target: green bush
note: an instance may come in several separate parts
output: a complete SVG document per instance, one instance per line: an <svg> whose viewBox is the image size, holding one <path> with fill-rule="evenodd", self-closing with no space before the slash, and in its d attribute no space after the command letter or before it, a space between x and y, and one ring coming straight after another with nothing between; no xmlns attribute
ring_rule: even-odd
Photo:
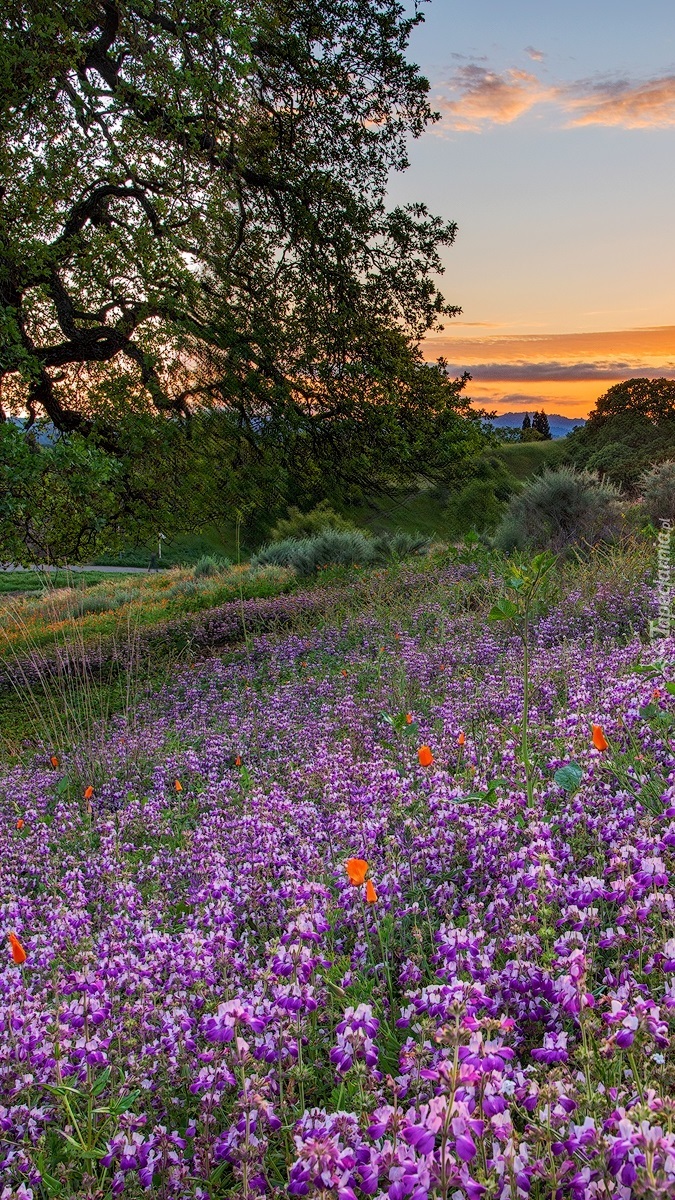
<svg viewBox="0 0 675 1200"><path fill-rule="evenodd" d="M430 545L430 539L420 532L410 533L399 529L394 532L381 535L375 538L376 554L377 558L382 561L395 560L426 553Z"/></svg>
<svg viewBox="0 0 675 1200"><path fill-rule="evenodd" d="M333 510L327 501L323 500L308 512L304 513L297 507L291 506L287 509L288 516L279 520L270 532L270 540L274 542L282 542L290 538L301 539L316 536L325 530L330 529L346 532L355 530L356 526Z"/></svg>
<svg viewBox="0 0 675 1200"><path fill-rule="evenodd" d="M361 566L387 561L425 552L428 548L429 540L421 533L407 533L402 530L373 537L359 530L340 530L327 529L312 538L290 538L265 546L251 560L252 567L273 564L291 568L300 576L308 576L324 565Z"/></svg>
<svg viewBox="0 0 675 1200"><path fill-rule="evenodd" d="M654 522L664 519L675 521L675 461L669 460L654 466L641 477L639 487L646 511Z"/></svg>
<svg viewBox="0 0 675 1200"><path fill-rule="evenodd" d="M479 533L494 530L504 511L505 504L520 486L511 474L500 454L488 454L481 457L476 464L474 477L467 482L461 490L450 497L446 511L447 518L454 532L463 535L473 530Z"/></svg>
<svg viewBox="0 0 675 1200"><path fill-rule="evenodd" d="M251 560L251 566L275 565L289 567L302 576L311 575L319 567L327 564L350 565L355 564L364 565L375 562L378 556L377 541L359 531L344 531L327 529L312 538L289 538L263 547Z"/></svg>
<svg viewBox="0 0 675 1200"><path fill-rule="evenodd" d="M218 575L225 569L231 565L229 559L217 559L210 555L202 555L194 566L193 575L195 579L211 577Z"/></svg>
<svg viewBox="0 0 675 1200"><path fill-rule="evenodd" d="M620 492L614 485L587 471L578 471L570 467L562 467L555 471L547 471L527 484L520 493L512 498L494 537L495 547L503 551L549 548L556 552L564 552L573 545L587 546L616 539L622 526Z"/></svg>

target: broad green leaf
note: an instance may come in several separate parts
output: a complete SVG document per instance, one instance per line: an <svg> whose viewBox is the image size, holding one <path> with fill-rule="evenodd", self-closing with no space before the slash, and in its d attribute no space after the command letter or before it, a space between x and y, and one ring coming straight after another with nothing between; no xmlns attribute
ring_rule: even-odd
<svg viewBox="0 0 675 1200"><path fill-rule="evenodd" d="M577 764L572 762L565 765L554 772L554 781L566 791L573 792L577 790L580 784L583 773L582 768Z"/></svg>

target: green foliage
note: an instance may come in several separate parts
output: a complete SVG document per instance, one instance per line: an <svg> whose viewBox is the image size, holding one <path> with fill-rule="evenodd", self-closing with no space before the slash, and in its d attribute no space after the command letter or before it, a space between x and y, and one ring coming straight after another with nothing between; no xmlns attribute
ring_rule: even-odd
<svg viewBox="0 0 675 1200"><path fill-rule="evenodd" d="M534 413L531 425L531 430L539 433L543 440L551 440L552 436L550 430L548 418L543 410Z"/></svg>
<svg viewBox="0 0 675 1200"><path fill-rule="evenodd" d="M533 427L521 429L520 440L522 443L538 442L546 440L542 432L534 426Z"/></svg>
<svg viewBox="0 0 675 1200"><path fill-rule="evenodd" d="M554 780L562 789L571 794L577 790L581 782L583 773L581 767L573 761L557 769L554 774Z"/></svg>
<svg viewBox="0 0 675 1200"><path fill-rule="evenodd" d="M252 565L275 565L292 568L301 576L310 576L320 567L328 564L351 565L367 565L375 562L377 557L377 545L374 539L358 530L348 531L325 529L322 533L306 538L290 538L264 546L251 560Z"/></svg>
<svg viewBox="0 0 675 1200"><path fill-rule="evenodd" d="M659 464L644 474L640 480L640 489L643 499L644 507L651 518L655 523L662 519L669 519L675 522L675 461L669 460Z"/></svg>
<svg viewBox="0 0 675 1200"><path fill-rule="evenodd" d="M324 529L322 533L306 538L290 538L264 546L251 560L252 566L273 564L291 568L304 578L314 573L325 565L364 566L421 553L428 549L429 541L423 534L412 534L402 531L373 537L359 530L346 530Z"/></svg>
<svg viewBox="0 0 675 1200"><path fill-rule="evenodd" d="M509 472L502 457L496 453L486 453L477 459L474 468L474 476L457 492L451 496L445 513L455 534L464 534L472 530L481 533L495 528L503 512L505 504L518 488L518 484Z"/></svg>
<svg viewBox="0 0 675 1200"><path fill-rule="evenodd" d="M419 531L412 533L399 529L393 532L383 534L375 538L376 552L377 558L382 561L402 559L416 555L424 554L429 548L430 543L428 537Z"/></svg>
<svg viewBox="0 0 675 1200"><path fill-rule="evenodd" d="M336 513L330 505L328 501L324 499L308 512L301 512L297 506L289 506L287 517L278 520L270 532L270 541L275 542L283 541L289 538L302 538L311 537L327 529L346 531L353 531L356 527L353 523Z"/></svg>
<svg viewBox="0 0 675 1200"><path fill-rule="evenodd" d="M530 759L528 737L529 707L529 653L530 627L532 619L546 611L551 597L551 575L556 563L556 556L547 550L533 557L526 565L511 564L505 579L505 590L502 596L492 607L488 615L488 620L509 622L519 634L523 645L523 708L521 730L521 757L525 771L528 806L532 806L534 801L532 764Z"/></svg>
<svg viewBox="0 0 675 1200"><path fill-rule="evenodd" d="M218 575L226 568L231 566L231 562L227 559L220 560L210 555L202 555L197 562L193 570L194 578L198 579L212 577Z"/></svg>
<svg viewBox="0 0 675 1200"><path fill-rule="evenodd" d="M0 560L21 564L78 562L91 557L107 539L118 512L117 488L123 473L123 465L77 434L56 441L52 446L41 446L28 434L11 422L0 424Z"/></svg>
<svg viewBox="0 0 675 1200"><path fill-rule="evenodd" d="M606 480L600 480L591 473L561 466L557 471L547 471L527 484L519 494L513 497L495 535L494 541L497 548L504 551L548 548L561 553L573 547L590 546L617 538L623 525L618 490Z"/></svg>
<svg viewBox="0 0 675 1200"><path fill-rule="evenodd" d="M0 572L0 594L31 593L40 592L50 589L94 587L111 577L102 571L79 571L75 574L69 571L59 570L45 570L31 571L26 569L19 571L9 570ZM115 572L116 581L123 580L128 583L132 575Z"/></svg>
<svg viewBox="0 0 675 1200"><path fill-rule="evenodd" d="M546 469L555 467L564 461L566 456L568 438L548 441L541 441L500 446L498 452L509 473L517 480L521 482Z"/></svg>
<svg viewBox="0 0 675 1200"><path fill-rule="evenodd" d="M652 464L666 458L672 458L675 452L675 381L664 379L632 379L613 386L599 399L584 428L575 431L567 440L571 456L578 466L598 471L612 482L631 490L637 490L640 477Z"/></svg>
<svg viewBox="0 0 675 1200"><path fill-rule="evenodd" d="M409 15L397 0L299 0L246 4L128 0L78 1L42 6L12 0L0 39L0 215L1 235L0 376L7 376L2 401L13 410L46 414L59 430L84 434L126 464L121 506L149 523L156 492L166 491L160 523L171 517L177 492L183 529L192 528L191 513L234 503L241 513L278 511L290 501L312 505L324 495L326 477L369 492L397 473L408 478L462 466L480 440L479 419L442 366L428 367L418 349L419 340L455 309L437 291L443 248L453 243L456 226L430 214L421 203L386 209L390 173L408 167L407 146L433 119L428 82L405 57L410 35L423 18L417 4ZM213 420L194 421L205 408Z"/></svg>

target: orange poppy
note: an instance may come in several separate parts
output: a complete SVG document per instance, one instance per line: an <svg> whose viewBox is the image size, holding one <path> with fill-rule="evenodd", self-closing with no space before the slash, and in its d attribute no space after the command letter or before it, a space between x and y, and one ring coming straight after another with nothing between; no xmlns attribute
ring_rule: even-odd
<svg viewBox="0 0 675 1200"><path fill-rule="evenodd" d="M85 800L89 801L92 797L94 793L94 789L92 785L90 785L85 789L84 796Z"/></svg>
<svg viewBox="0 0 675 1200"><path fill-rule="evenodd" d="M50 762L51 764L54 768L58 768L59 764L59 761L56 755L52 755L50 758Z"/></svg>
<svg viewBox="0 0 675 1200"><path fill-rule="evenodd" d="M27 955L21 943L14 932L10 932L8 935L11 949L12 960L18 965L22 964L26 961Z"/></svg>
<svg viewBox="0 0 675 1200"><path fill-rule="evenodd" d="M20 831L24 828L25 824L24 820L20 817L16 822L16 829Z"/></svg>
<svg viewBox="0 0 675 1200"><path fill-rule="evenodd" d="M346 862L345 866L350 882L353 886L359 886L363 884L368 870L368 865L367 861L357 858L351 858Z"/></svg>
<svg viewBox="0 0 675 1200"><path fill-rule="evenodd" d="M419 762L422 767L429 767L434 761L432 752L428 745L422 745L418 751L418 756Z"/></svg>
<svg viewBox="0 0 675 1200"><path fill-rule="evenodd" d="M242 764L242 760L240 756L235 757L235 766L240 767Z"/></svg>
<svg viewBox="0 0 675 1200"><path fill-rule="evenodd" d="M174 788L177 794L183 790L181 782L177 779L176 779L174 783Z"/></svg>
<svg viewBox="0 0 675 1200"><path fill-rule="evenodd" d="M405 718L406 723L411 725L413 721L413 717L411 713L406 713Z"/></svg>
<svg viewBox="0 0 675 1200"><path fill-rule="evenodd" d="M602 726L593 723L592 728L592 738L593 744L597 750L604 751L608 749L608 743L604 735Z"/></svg>
<svg viewBox="0 0 675 1200"><path fill-rule="evenodd" d="M342 669L341 673L343 677L347 677L347 671L346 669Z"/></svg>
<svg viewBox="0 0 675 1200"><path fill-rule="evenodd" d="M661 690L657 687L653 689L652 698L655 702L661 698Z"/></svg>
<svg viewBox="0 0 675 1200"><path fill-rule="evenodd" d="M466 740L466 736L464 731L460 731L460 732L457 738L457 743L460 747L465 745Z"/></svg>
<svg viewBox="0 0 675 1200"><path fill-rule="evenodd" d="M371 880L367 880L366 887L365 898L367 903L375 903L377 900L377 893L374 885Z"/></svg>

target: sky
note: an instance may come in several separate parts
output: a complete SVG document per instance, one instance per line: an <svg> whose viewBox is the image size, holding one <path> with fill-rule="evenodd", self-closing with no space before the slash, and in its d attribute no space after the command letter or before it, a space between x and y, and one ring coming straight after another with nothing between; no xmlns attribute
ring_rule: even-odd
<svg viewBox="0 0 675 1200"><path fill-rule="evenodd" d="M442 118L410 146L410 170L391 179L390 199L394 204L422 200L431 211L459 223L456 243L444 252L443 295L464 311L423 345L427 358L446 357L454 374L469 369L473 378L467 390L476 403L501 411L539 408L584 417L610 385L631 376L675 377L675 6L671 0L583 0L434 0L424 6L425 24L414 31L408 55L430 80L432 104Z"/></svg>

